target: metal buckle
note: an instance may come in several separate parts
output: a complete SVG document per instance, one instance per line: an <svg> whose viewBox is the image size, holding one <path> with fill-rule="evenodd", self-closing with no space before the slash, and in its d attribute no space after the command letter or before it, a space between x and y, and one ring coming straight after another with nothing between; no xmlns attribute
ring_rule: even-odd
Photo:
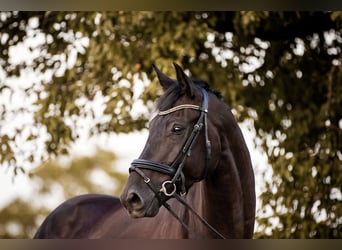
<svg viewBox="0 0 342 250"><path fill-rule="evenodd" d="M171 197L169 196L173 196L176 191L176 187L175 183L171 182L173 181L167 180L169 181L166 181L162 183L162 188L161 186L160 192L163 192L166 196ZM166 186L167 184L171 184L173 185L173 189L169 194L166 187Z"/></svg>

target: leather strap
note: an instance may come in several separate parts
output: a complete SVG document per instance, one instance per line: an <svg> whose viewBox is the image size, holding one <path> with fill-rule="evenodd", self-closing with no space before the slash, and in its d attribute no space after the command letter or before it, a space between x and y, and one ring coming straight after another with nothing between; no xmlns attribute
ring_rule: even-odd
<svg viewBox="0 0 342 250"><path fill-rule="evenodd" d="M176 169L173 168L168 165L159 163L153 161L141 159L136 159L130 164L138 168L151 170L159 172L172 176L176 173ZM130 173L136 169L129 168L129 173Z"/></svg>

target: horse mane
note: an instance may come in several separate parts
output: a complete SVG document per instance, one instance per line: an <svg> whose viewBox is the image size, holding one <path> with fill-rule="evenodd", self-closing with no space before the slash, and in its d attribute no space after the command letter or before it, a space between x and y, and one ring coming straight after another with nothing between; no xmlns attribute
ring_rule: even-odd
<svg viewBox="0 0 342 250"><path fill-rule="evenodd" d="M161 110L166 110L172 107L173 104L184 94L179 84L175 84L169 88L164 93L159 99L157 103L157 109L163 111ZM222 97L221 93L219 91L211 89L208 83L202 80L192 79L192 81L198 88L202 88L206 90L206 91L214 94L217 98L221 99Z"/></svg>

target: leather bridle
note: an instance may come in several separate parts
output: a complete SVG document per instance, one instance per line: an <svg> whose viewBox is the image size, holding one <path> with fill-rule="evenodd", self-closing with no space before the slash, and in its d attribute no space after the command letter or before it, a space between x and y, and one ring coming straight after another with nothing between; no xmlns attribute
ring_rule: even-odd
<svg viewBox="0 0 342 250"><path fill-rule="evenodd" d="M136 172L152 190L160 202L187 230L194 233L172 210L166 202L163 203L160 195L163 194L168 197L174 197L196 215L203 224L205 225L220 238L224 238L224 236L218 232L206 221L190 206L186 202L181 196L185 195L187 191L185 185L185 177L183 171L186 159L190 157L192 149L196 142L202 128L204 127L206 150L206 164L203 176L194 181L201 181L207 177L209 168L209 164L211 157L211 143L208 136L208 123L207 119L208 109L208 94L206 90L202 88L200 88L202 95L202 105L200 106L189 104L185 104L174 107L164 111L160 111L157 115L160 116L164 116L179 110L187 109L191 109L200 111L200 115L190 135L186 141L182 149L178 154L174 162L170 165L160 163L149 160L141 159L133 160L129 169L129 173ZM143 170L150 170L171 176L171 180L167 180L163 182L160 189L157 189L151 182L149 177L145 174Z"/></svg>

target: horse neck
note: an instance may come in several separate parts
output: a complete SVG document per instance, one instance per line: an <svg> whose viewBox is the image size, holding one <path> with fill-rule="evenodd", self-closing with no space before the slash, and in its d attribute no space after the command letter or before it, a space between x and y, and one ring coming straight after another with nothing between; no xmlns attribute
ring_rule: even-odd
<svg viewBox="0 0 342 250"><path fill-rule="evenodd" d="M210 224L222 234L229 238L251 238L254 230L255 203L254 176L248 150L243 138L241 131L235 121L230 112L226 117L231 120L225 122L226 124L234 124L228 128L224 128L220 133L221 152L219 161L215 169L202 184L201 192L202 200L207 204L202 204L202 209L203 217L207 219ZM243 186L241 182L243 179Z"/></svg>
<svg viewBox="0 0 342 250"><path fill-rule="evenodd" d="M240 185L236 178L231 178L231 185L224 185L226 180L217 173L217 176L211 175L211 177L207 179L195 184L187 195L187 201L198 213L203 218L221 234L225 236L225 238L243 238L243 206L241 196L241 190L236 188L236 186ZM195 229L197 235L188 234L190 238L200 236L204 238L217 238L218 236L213 233L201 223L197 217L186 209L181 209L182 218L189 226L191 228Z"/></svg>
<svg viewBox="0 0 342 250"><path fill-rule="evenodd" d="M243 205L241 184L238 175L237 171L232 168L231 171L227 171L225 172L219 171L208 178L203 186L203 191L207 205L203 205L203 217L207 219L212 226L227 238L243 238L244 228L243 229L244 217L244 210ZM229 164L234 164L232 160L227 158L230 162Z"/></svg>

